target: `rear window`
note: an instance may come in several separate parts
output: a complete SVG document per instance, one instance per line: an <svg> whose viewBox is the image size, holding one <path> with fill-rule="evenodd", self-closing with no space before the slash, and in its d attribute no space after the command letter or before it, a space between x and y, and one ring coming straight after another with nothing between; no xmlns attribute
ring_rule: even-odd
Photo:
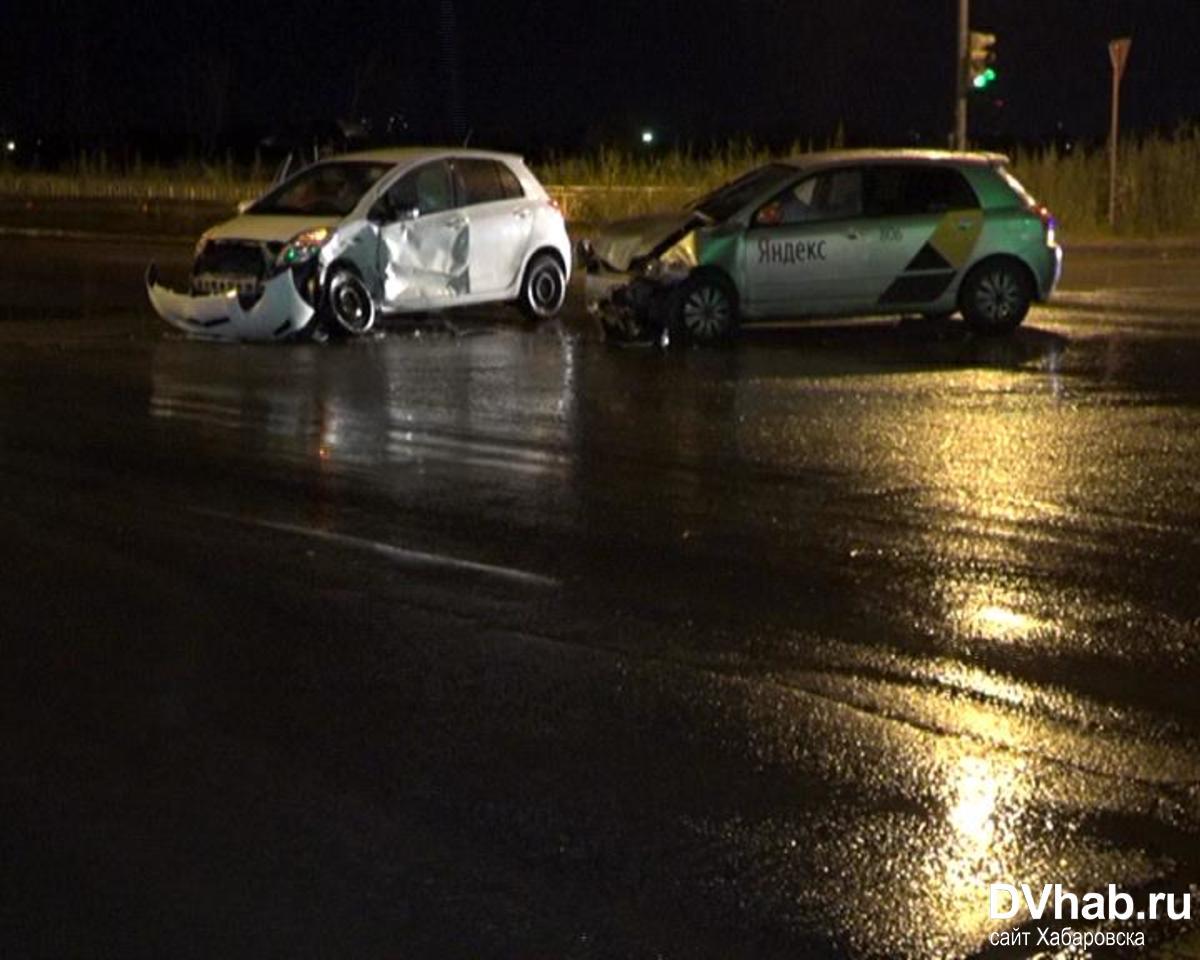
<svg viewBox="0 0 1200 960"><path fill-rule="evenodd" d="M974 209L980 206L979 199L963 175L956 169L940 166L895 165L869 168L866 178L866 211L869 216L905 216L942 213L951 210Z"/></svg>
<svg viewBox="0 0 1200 960"><path fill-rule="evenodd" d="M513 199L520 198L525 196L525 192L518 178L507 166L502 163L497 163L501 184L507 199Z"/></svg>

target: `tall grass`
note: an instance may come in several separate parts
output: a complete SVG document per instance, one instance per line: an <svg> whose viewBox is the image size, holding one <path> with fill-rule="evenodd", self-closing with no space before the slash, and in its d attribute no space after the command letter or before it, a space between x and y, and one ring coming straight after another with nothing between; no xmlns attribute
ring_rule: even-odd
<svg viewBox="0 0 1200 960"><path fill-rule="evenodd" d="M188 160L172 165L145 162L138 153L126 161L115 160L103 151L82 153L55 171L27 170L0 164L0 196L27 198L82 199L146 202L173 201L199 203L233 203L261 192L270 180L270 174L257 154L250 164L237 164L229 154L217 161Z"/></svg>
<svg viewBox="0 0 1200 960"><path fill-rule="evenodd" d="M1127 140L1120 145L1117 186L1117 235L1151 238L1200 232L1200 128L1184 127L1170 137L1158 136ZM1101 236L1111 233L1108 223L1109 160L1105 149L1065 152L1055 148L1021 151L1014 156L1014 171L1027 187L1056 214L1068 236Z"/></svg>
<svg viewBox="0 0 1200 960"><path fill-rule="evenodd" d="M777 154L745 140L707 150L633 151L605 148L583 155L551 157L535 168L572 221L600 221L674 206L775 157L807 152L813 145L797 143ZM0 165L0 197L98 199L150 202L232 203L261 193L272 174L259 158L241 165L228 156L214 163L195 160L171 166L147 163L137 156L119 163L102 153L81 155L63 169L53 172L30 172ZM1117 235L1152 238L1200 233L1200 128L1188 126L1169 136L1157 135L1125 140L1120 150ZM1055 148L1017 150L1013 157L1015 171L1034 195L1054 210L1067 237L1108 237L1108 159L1104 147L1068 151Z"/></svg>

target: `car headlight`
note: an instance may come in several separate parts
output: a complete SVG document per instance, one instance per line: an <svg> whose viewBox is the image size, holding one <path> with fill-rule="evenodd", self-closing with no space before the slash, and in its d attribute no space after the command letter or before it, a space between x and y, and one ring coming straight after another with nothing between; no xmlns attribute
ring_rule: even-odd
<svg viewBox="0 0 1200 960"><path fill-rule="evenodd" d="M195 244L194 253L194 259L198 259L209 241L207 235L201 235Z"/></svg>
<svg viewBox="0 0 1200 960"><path fill-rule="evenodd" d="M282 269L304 262L314 257L333 234L328 228L321 227L300 233L287 243L276 259L276 266Z"/></svg>

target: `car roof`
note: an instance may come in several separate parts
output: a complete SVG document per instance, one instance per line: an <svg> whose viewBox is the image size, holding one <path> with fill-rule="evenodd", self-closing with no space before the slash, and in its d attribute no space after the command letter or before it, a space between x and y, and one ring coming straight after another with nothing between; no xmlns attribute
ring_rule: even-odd
<svg viewBox="0 0 1200 960"><path fill-rule="evenodd" d="M782 163L801 169L823 166L833 166L872 162L927 163L954 165L989 166L1010 163L1009 158L1004 154L988 152L962 152L943 150L898 149L858 149L821 151L798 155L784 159Z"/></svg>
<svg viewBox="0 0 1200 960"><path fill-rule="evenodd" d="M382 162L392 164L404 164L451 157L461 157L500 160L519 163L524 160L520 155L511 153L468 148L411 146L409 147L393 147L359 151L322 158L322 162L353 161Z"/></svg>

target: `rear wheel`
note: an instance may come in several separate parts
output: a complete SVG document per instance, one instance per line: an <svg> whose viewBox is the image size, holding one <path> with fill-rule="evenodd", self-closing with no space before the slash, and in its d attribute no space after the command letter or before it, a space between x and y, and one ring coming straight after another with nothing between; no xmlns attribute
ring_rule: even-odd
<svg viewBox="0 0 1200 960"><path fill-rule="evenodd" d="M1023 321L1029 309L1033 294L1029 277L1019 263L998 259L981 263L971 271L964 281L960 295L960 306L964 318L971 327L982 332L1004 332L1012 330Z"/></svg>
<svg viewBox="0 0 1200 960"><path fill-rule="evenodd" d="M554 317L562 307L566 297L567 281L565 272L557 257L548 253L538 253L529 263L522 282L518 305L525 317L534 322Z"/></svg>
<svg viewBox="0 0 1200 960"><path fill-rule="evenodd" d="M673 329L687 341L702 345L709 345L725 341L734 334L738 322L736 294L730 282L714 274L701 274L690 277L674 291L671 313Z"/></svg>
<svg viewBox="0 0 1200 960"><path fill-rule="evenodd" d="M371 293L357 273L347 267L335 267L326 283L322 314L326 327L333 333L348 336L360 336L371 330L375 323L377 312Z"/></svg>

